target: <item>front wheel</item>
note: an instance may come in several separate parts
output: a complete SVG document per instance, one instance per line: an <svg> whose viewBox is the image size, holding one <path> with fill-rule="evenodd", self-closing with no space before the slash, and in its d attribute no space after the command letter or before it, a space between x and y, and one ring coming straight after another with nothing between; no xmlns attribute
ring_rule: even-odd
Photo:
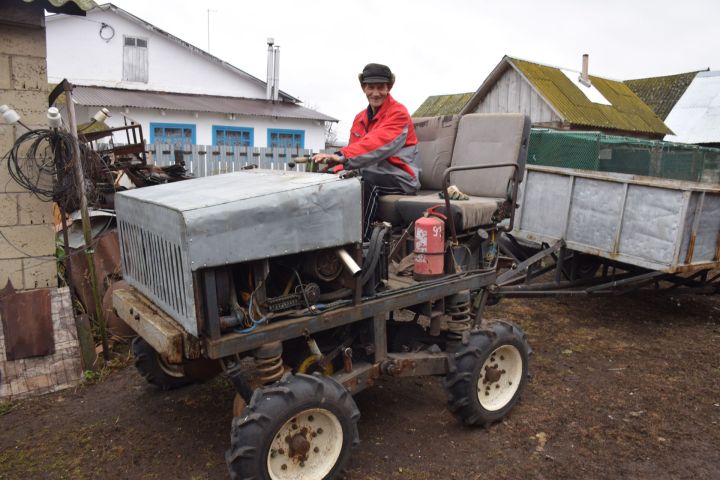
<svg viewBox="0 0 720 480"><path fill-rule="evenodd" d="M445 386L448 396L449 410L466 424L487 426L502 419L518 401L527 383L529 358L531 350L526 340L524 332L515 324L503 321L494 321L485 330L472 331L467 345L449 357L450 370L445 380Z"/></svg>
<svg viewBox="0 0 720 480"><path fill-rule="evenodd" d="M359 443L357 424L360 415L357 407L349 392L334 380L320 375L286 374L280 382L256 389L250 402L241 415L233 419L231 434L231 447L225 455L231 478L247 480L281 480L306 479L328 480L337 478L349 459L350 449Z"/></svg>
<svg viewBox="0 0 720 480"><path fill-rule="evenodd" d="M187 375L183 365L174 365L167 363L161 355L148 343L143 338L138 336L133 340L132 345L136 368L145 379L149 383L163 390L170 390L180 388L194 383L194 380Z"/></svg>

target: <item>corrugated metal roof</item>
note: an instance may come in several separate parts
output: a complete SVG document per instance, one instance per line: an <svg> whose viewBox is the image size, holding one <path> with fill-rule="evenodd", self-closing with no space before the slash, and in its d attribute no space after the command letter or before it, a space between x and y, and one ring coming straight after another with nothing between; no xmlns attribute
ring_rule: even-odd
<svg viewBox="0 0 720 480"><path fill-rule="evenodd" d="M559 68L542 65L505 56L505 60L515 67L534 87L543 98L570 124L625 131L661 134L671 134L672 132L642 100L626 85L622 82L590 75L590 80L594 86L612 105L604 105L591 102L585 94Z"/></svg>
<svg viewBox="0 0 720 480"><path fill-rule="evenodd" d="M472 97L475 92L468 92L470 93L429 96L412 115L414 117L426 117L458 114Z"/></svg>
<svg viewBox="0 0 720 480"><path fill-rule="evenodd" d="M720 143L720 71L698 72L693 80L667 117L666 122L676 134L666 136L665 140L684 143Z"/></svg>
<svg viewBox="0 0 720 480"><path fill-rule="evenodd" d="M698 71L691 72L673 75L627 80L624 83L630 87L646 104L650 106L661 119L664 121L677 102L684 93L698 72Z"/></svg>
<svg viewBox="0 0 720 480"><path fill-rule="evenodd" d="M42 6L50 12L67 14L72 15L85 15L85 12L97 7L97 4L92 0L21 0L26 3L35 3Z"/></svg>
<svg viewBox="0 0 720 480"><path fill-rule="evenodd" d="M209 112L226 114L315 120L337 122L335 118L290 102L280 102L274 103L266 100L216 96L120 89L92 86L75 86L73 93L73 98L79 105L100 107L137 108L198 112Z"/></svg>

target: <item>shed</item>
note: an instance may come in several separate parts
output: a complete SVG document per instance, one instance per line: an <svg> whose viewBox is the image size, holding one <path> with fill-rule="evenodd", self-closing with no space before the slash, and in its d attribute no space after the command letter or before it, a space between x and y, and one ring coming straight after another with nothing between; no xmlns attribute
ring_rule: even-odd
<svg viewBox="0 0 720 480"><path fill-rule="evenodd" d="M672 132L648 105L647 105L623 82L587 74L584 83L579 80L583 72L542 64L505 56L484 81L478 89L460 109L456 101L466 94L429 97L416 112L416 116L427 115L426 111L431 111L432 104L454 107L440 114L517 112L524 113L530 117L532 126L564 130L594 130L609 134L658 139Z"/></svg>

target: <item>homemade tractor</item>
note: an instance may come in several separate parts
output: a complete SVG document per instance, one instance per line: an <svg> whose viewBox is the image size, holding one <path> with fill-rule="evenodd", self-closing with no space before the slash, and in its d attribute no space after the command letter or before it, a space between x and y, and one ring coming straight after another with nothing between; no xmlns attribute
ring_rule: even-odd
<svg viewBox="0 0 720 480"><path fill-rule="evenodd" d="M331 479L339 475L359 439L357 425L360 414L351 395L373 385L380 376L443 375L450 411L466 424L487 426L503 418L517 402L527 382L530 350L521 327L506 321L487 321L482 315L490 286L495 283L500 231L512 229L519 183L523 177L529 129L528 119L521 114L473 115L416 119L424 189L416 196L383 196L370 241L362 242L362 199L360 179L301 171L250 170L118 193L116 202L124 276L132 287L114 292L114 309L139 335L133 345L137 368L149 382L163 389L177 388L223 372L237 389L230 447L225 456L232 479ZM448 187L452 184L470 197L465 200L449 200Z"/></svg>

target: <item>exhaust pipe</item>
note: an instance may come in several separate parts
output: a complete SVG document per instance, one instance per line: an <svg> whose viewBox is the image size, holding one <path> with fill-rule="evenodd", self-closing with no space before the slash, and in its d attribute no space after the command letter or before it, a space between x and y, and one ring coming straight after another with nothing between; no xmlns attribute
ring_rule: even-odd
<svg viewBox="0 0 720 480"><path fill-rule="evenodd" d="M354 278L359 276L362 272L361 268L344 248L340 248L335 251L336 255L337 255Z"/></svg>

